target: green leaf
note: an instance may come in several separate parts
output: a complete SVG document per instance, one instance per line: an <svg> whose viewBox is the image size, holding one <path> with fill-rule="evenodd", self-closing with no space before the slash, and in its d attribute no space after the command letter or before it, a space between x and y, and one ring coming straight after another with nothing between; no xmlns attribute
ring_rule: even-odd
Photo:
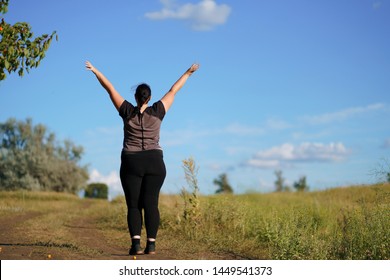
<svg viewBox="0 0 390 280"><path fill-rule="evenodd" d="M2 17L1 13L6 10L9 0L0 0L0 23L2 30L0 37L0 54L1 58L0 67L1 67L0 71L1 81L7 77L3 74L5 71L12 72L18 72L19 76L23 76L26 70L28 73L28 69L39 67L40 62L45 56L46 52L49 48L52 40L55 35L58 42L58 36L55 30L50 35L44 34L34 39L31 27L27 22L17 22L12 25L6 23Z"/></svg>
<svg viewBox="0 0 390 280"><path fill-rule="evenodd" d="M8 12L8 1L10 0L4 0L0 2L0 13L4 14Z"/></svg>
<svg viewBox="0 0 390 280"><path fill-rule="evenodd" d="M6 74L4 73L0 73L0 80L4 80L6 78Z"/></svg>
<svg viewBox="0 0 390 280"><path fill-rule="evenodd" d="M8 70L10 66L10 63L6 60L4 61L5 65L5 68Z"/></svg>

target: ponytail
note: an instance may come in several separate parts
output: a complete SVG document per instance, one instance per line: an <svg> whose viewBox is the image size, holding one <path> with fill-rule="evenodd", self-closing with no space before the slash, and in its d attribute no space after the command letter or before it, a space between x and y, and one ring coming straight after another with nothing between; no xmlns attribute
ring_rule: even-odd
<svg viewBox="0 0 390 280"><path fill-rule="evenodd" d="M137 102L139 107L140 107L143 105L150 99L151 95L151 91L150 86L144 83L139 85L138 85L136 89L135 96Z"/></svg>

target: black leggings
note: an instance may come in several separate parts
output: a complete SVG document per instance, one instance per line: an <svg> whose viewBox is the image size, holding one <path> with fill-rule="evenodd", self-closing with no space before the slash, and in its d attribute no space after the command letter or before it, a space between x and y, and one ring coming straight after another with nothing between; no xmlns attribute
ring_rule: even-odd
<svg viewBox="0 0 390 280"><path fill-rule="evenodd" d="M127 219L130 237L141 235L142 223L142 209L144 209L145 223L147 238L156 238L160 220L160 216L158 206L159 194L166 175L166 170L163 158L163 152L160 150L148 150L139 152L122 152L121 157L121 161L120 176L123 189L125 194L128 211Z"/></svg>

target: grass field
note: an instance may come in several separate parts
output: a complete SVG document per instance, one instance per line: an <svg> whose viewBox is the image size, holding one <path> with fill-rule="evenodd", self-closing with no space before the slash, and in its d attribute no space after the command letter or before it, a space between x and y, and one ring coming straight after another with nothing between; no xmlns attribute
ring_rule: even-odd
<svg viewBox="0 0 390 280"><path fill-rule="evenodd" d="M386 184L377 185L339 188L318 192L199 196L194 207L185 203L181 195L161 195L160 200L161 223L158 239L158 259L352 259L390 259L390 185ZM69 259L128 259L127 251L129 246L126 219L126 207L123 197L119 197L110 202L101 200L82 199L72 195L52 193L21 192L0 192L0 259L42 259L46 258Z"/></svg>
<svg viewBox="0 0 390 280"><path fill-rule="evenodd" d="M258 259L262 258L271 259L390 259L390 185L376 185L367 187L354 187L334 189L322 192L302 193L280 193L264 194L230 195L207 197L201 197L199 210L200 214L192 227L184 227L180 224L174 224L173 215L181 212L165 205L165 224L175 232L180 232L188 238L207 244L206 246L215 250L227 251L247 258Z"/></svg>

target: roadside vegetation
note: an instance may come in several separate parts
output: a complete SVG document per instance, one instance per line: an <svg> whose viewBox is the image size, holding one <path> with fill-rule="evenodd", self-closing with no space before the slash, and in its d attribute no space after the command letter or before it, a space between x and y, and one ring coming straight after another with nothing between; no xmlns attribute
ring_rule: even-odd
<svg viewBox="0 0 390 280"><path fill-rule="evenodd" d="M355 186L308 192L277 192L265 194L256 193L239 195L225 192L209 196L200 196L197 178L197 167L193 159L183 160L184 171L188 184L179 195L160 195L161 226L158 236L158 248L164 251L159 257L172 259L265 259L288 260L300 259L335 260L354 260L358 259L379 260L390 260L390 183L384 183L367 186ZM0 220L2 228L1 239L15 238L20 240L7 245L31 246L40 247L34 251L35 258L42 258L42 252L55 252L60 259L95 259L108 258L114 254L105 255L105 251L115 247L120 253L117 257L126 259L129 239L126 221L126 206L124 197L120 196L112 200L81 198L71 193L63 193L18 190L16 191L0 191ZM0 244L6 245L8 241L0 240ZM30 256L21 256L21 258L34 258ZM22 221L16 226L16 221ZM105 247L99 246L104 243Z"/></svg>
<svg viewBox="0 0 390 280"><path fill-rule="evenodd" d="M254 194L237 195L227 194L197 197L198 202L185 203L180 195L162 195L160 200L161 226L159 233L159 246L174 250L174 257L180 259L189 259L198 258L200 251L226 256L232 259L351 259L390 259L390 184L379 184L371 186L341 188L318 192ZM82 199L74 195L68 194L22 191L2 192L0 194L0 216L5 217L15 217L29 213L36 213L38 217L26 221L14 234L26 237L30 240L29 244L51 248L64 249L61 253L71 258L76 252L88 259L93 259L102 253L89 247L87 242L67 233L66 229L78 218L95 221L94 226L112 245L118 245L127 248L128 244L125 201L122 196L111 201L91 199Z"/></svg>
<svg viewBox="0 0 390 280"><path fill-rule="evenodd" d="M183 236L197 244L203 249L225 252L248 259L337 259L390 259L390 187L388 183L369 186L359 186L339 188L316 192L278 192L267 194L252 194L238 195L226 194L203 197L187 195L188 200L181 204L179 198L169 205L163 203L163 225L176 236ZM193 162L189 160L182 162L188 178L196 177L196 172L191 173ZM195 179L189 179L188 189L195 194L199 191L192 183ZM187 212L191 212L192 217L188 218Z"/></svg>

